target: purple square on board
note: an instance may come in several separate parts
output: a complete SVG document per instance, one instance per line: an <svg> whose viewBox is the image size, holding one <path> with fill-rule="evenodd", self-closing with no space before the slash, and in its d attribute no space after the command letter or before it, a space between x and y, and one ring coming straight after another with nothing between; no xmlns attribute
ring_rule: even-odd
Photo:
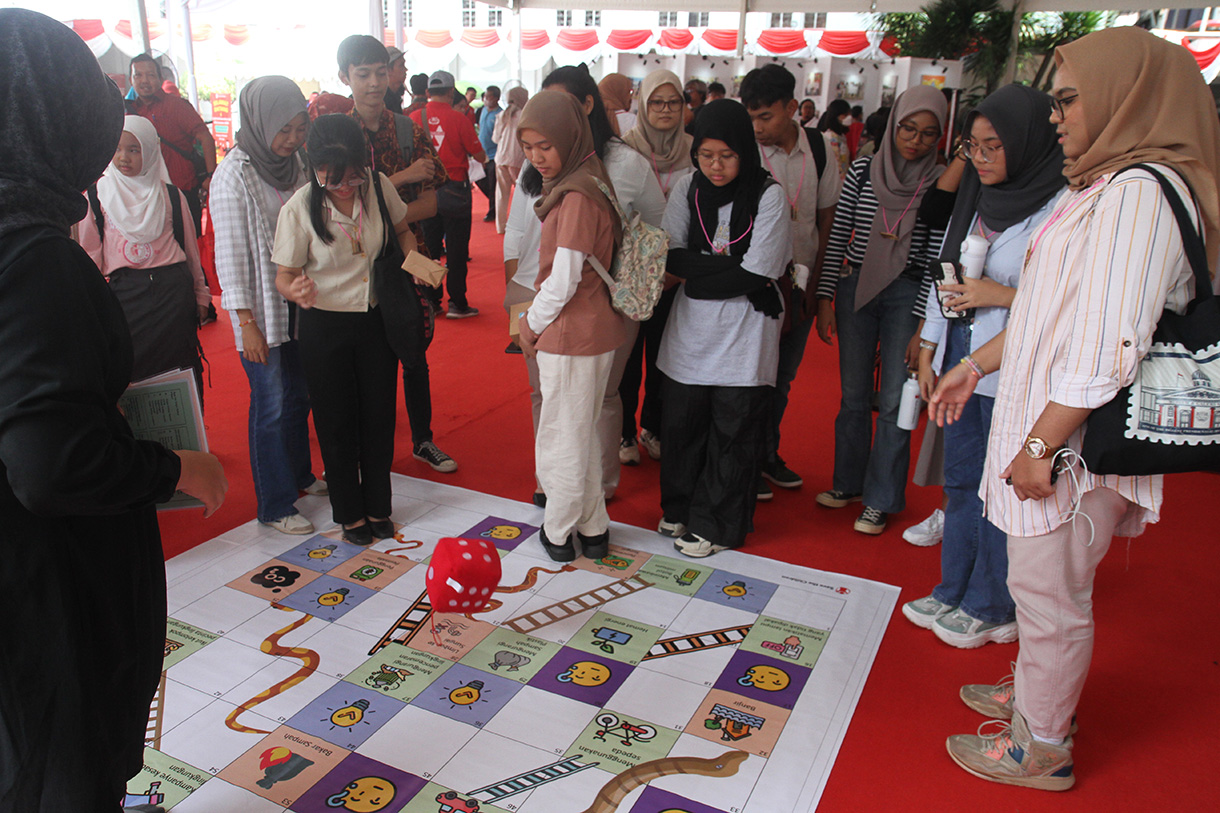
<svg viewBox="0 0 1220 813"><path fill-rule="evenodd" d="M685 813L725 813L721 809L713 808L678 795L655 787L646 787L640 798L631 809L631 813L669 813L673 811L681 811Z"/></svg>
<svg viewBox="0 0 1220 813"><path fill-rule="evenodd" d="M295 813L331 813L336 810L375 810L381 813L397 813L427 784L426 780L353 752L291 806Z"/></svg>
<svg viewBox="0 0 1220 813"><path fill-rule="evenodd" d="M634 668L627 664L567 647L563 648L547 662L527 685L601 708L606 705Z"/></svg>
<svg viewBox="0 0 1220 813"><path fill-rule="evenodd" d="M400 700L341 681L325 691L294 715L286 724L291 727L348 750L356 749L407 705Z"/></svg>
<svg viewBox="0 0 1220 813"><path fill-rule="evenodd" d="M286 607L304 612L329 622L333 622L370 597L377 593L373 590L333 576L326 575L319 578L276 603Z"/></svg>
<svg viewBox="0 0 1220 813"><path fill-rule="evenodd" d="M777 584L721 570L715 570L695 594L696 598L705 600L753 613L762 613L777 589Z"/></svg>
<svg viewBox="0 0 1220 813"><path fill-rule="evenodd" d="M522 522L496 517L489 517L456 537L476 540L483 539L490 541L500 550L511 551L517 547L521 542L538 532L539 528Z"/></svg>
<svg viewBox="0 0 1220 813"><path fill-rule="evenodd" d="M809 678L812 669L747 651L739 651L734 654L716 682L714 688L745 697L756 701L791 710Z"/></svg>
<svg viewBox="0 0 1220 813"><path fill-rule="evenodd" d="M518 682L481 671L462 663L455 663L414 699L410 704L454 720L481 728L511 700L522 686Z"/></svg>
<svg viewBox="0 0 1220 813"><path fill-rule="evenodd" d="M318 534L301 543L278 557L282 561L304 567L317 572L324 573L329 571L339 564L358 555L363 550L356 546Z"/></svg>

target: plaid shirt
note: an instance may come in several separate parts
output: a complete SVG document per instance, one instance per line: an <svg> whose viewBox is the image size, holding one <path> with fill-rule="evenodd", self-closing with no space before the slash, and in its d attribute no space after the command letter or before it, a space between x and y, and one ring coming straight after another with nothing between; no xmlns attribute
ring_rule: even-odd
<svg viewBox="0 0 1220 813"><path fill-rule="evenodd" d="M250 309L270 348L290 341L288 304L275 287L277 268L271 256L279 210L293 195L293 191L279 191L259 177L245 152L236 146L217 167L210 189L209 205L215 236L215 263L222 290L222 307L228 311L235 336L235 345L240 352L242 348L242 332L236 310ZM303 170L298 178L303 186L307 179Z"/></svg>
<svg viewBox="0 0 1220 813"><path fill-rule="evenodd" d="M426 129L416 124L413 128L413 148L410 156L404 157L398 143L396 123L393 113L387 109L383 110L377 132L366 130L357 112L353 109L350 115L360 124L370 145L375 169L389 177L408 168L413 161L424 156L432 156L436 173L431 181L424 183L408 184L398 187L400 198L408 204L416 200L423 191L437 189L449 179L446 170L437 157ZM417 250L427 256L424 238L420 222L413 222L411 226L418 246Z"/></svg>

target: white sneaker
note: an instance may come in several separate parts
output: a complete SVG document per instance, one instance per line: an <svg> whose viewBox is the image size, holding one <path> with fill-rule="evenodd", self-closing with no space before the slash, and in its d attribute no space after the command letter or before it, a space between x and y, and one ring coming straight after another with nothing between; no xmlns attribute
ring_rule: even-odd
<svg viewBox="0 0 1220 813"><path fill-rule="evenodd" d="M923 547L936 545L942 541L944 533L944 511L938 508L923 521L906 529L903 533L903 538L912 545Z"/></svg>
<svg viewBox="0 0 1220 813"><path fill-rule="evenodd" d="M640 429L638 442L653 460L661 460L661 441L655 434L645 429Z"/></svg>
<svg viewBox="0 0 1220 813"><path fill-rule="evenodd" d="M942 602L931 595L906 603L902 606L902 612L907 619L917 626L926 629L932 629L937 619L955 610L956 606Z"/></svg>
<svg viewBox="0 0 1220 813"><path fill-rule="evenodd" d="M677 551L691 558L703 558L724 550L729 550L729 547L716 544L705 538L693 533L685 533L680 539L676 540L674 546Z"/></svg>
<svg viewBox="0 0 1220 813"><path fill-rule="evenodd" d="M303 490L305 494L316 496L328 496L329 492L327 482L321 478L317 478L312 484Z"/></svg>
<svg viewBox="0 0 1220 813"><path fill-rule="evenodd" d="M621 442L618 453L621 465L634 466L640 463L640 455L636 443L633 439L624 438Z"/></svg>
<svg viewBox="0 0 1220 813"><path fill-rule="evenodd" d="M1017 621L1001 624L983 621L969 615L959 607L951 612L937 618L931 627L934 633L941 641L956 647L966 649L980 647L990 642L1001 643L1010 643L1019 640Z"/></svg>
<svg viewBox="0 0 1220 813"><path fill-rule="evenodd" d="M660 521L658 527L658 533L664 536L677 539L683 536L686 532L686 525L680 522L670 521L663 517Z"/></svg>
<svg viewBox="0 0 1220 813"><path fill-rule="evenodd" d="M309 520L299 513L295 513L274 521L263 524L285 534L294 535L300 535L311 534L315 532L315 527Z"/></svg>

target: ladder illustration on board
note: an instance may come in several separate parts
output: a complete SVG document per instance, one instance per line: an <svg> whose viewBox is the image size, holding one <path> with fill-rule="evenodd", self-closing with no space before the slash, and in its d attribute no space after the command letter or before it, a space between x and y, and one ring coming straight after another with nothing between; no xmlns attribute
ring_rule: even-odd
<svg viewBox="0 0 1220 813"><path fill-rule="evenodd" d="M650 649L642 660L650 660L707 649L739 644L744 640L753 625L735 627L658 640Z"/></svg>
<svg viewBox="0 0 1220 813"><path fill-rule="evenodd" d="M600 762L582 763L584 755L578 754L543 767L523 773L500 782L471 791L466 795L481 802L496 803L505 798L534 789L539 786L562 778L583 770L596 766Z"/></svg>
<svg viewBox="0 0 1220 813"><path fill-rule="evenodd" d="M385 633L374 647L367 652L370 656L375 654L391 642L406 645L412 640L432 614L432 606L425 590L402 615L395 624ZM401 638L393 638L400 631L404 633Z"/></svg>
<svg viewBox="0 0 1220 813"><path fill-rule="evenodd" d="M617 581L604 586L555 603L506 621L501 625L523 634L528 634L540 628L560 621L571 616L599 607L613 600L652 586L653 582L648 582L636 575L624 580Z"/></svg>
<svg viewBox="0 0 1220 813"><path fill-rule="evenodd" d="M162 720L166 683L166 673L162 671L159 684L150 707L150 713L146 729L146 736L145 743L154 749L161 750Z"/></svg>

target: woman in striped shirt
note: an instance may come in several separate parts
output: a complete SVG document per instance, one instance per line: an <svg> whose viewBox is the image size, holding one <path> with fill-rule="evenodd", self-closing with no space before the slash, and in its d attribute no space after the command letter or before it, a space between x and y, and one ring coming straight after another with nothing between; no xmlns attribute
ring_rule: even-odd
<svg viewBox="0 0 1220 813"><path fill-rule="evenodd" d="M954 736L946 744L953 759L970 773L996 782L1063 791L1074 783L1070 729L1093 651L1092 588L1095 571L1116 533L1131 536L1159 517L1162 477L1095 475L1075 464L1055 481L1052 466L1077 458L1089 414L1131 382L1163 310L1183 311L1195 292L1178 225L1155 177L1144 169L1122 170L1139 162L1154 165L1170 181L1204 238L1212 271L1220 241L1220 133L1214 103L1189 52L1139 29L1118 28L1099 31L1057 50L1051 119L1061 136L1069 189L1031 241L1007 330L945 375L931 401L937 421L956 421L979 376L999 368L1000 377L980 494L990 521L1008 534L1009 587L1016 606L1021 645L1012 684L963 687L966 704L992 717L1011 717L1012 723L993 736Z"/></svg>
<svg viewBox="0 0 1220 813"><path fill-rule="evenodd" d="M875 156L854 161L845 179L830 235L817 291L819 336L826 342L838 330L842 399L835 425L835 453L833 487L816 495L817 504L835 509L863 500L864 508L854 526L856 531L875 535L884 531L888 514L904 509L911 433L896 426L902 386L916 360L912 347L926 299L928 253L939 249L944 230L934 230L916 217L923 197L943 172L933 151L944 130L947 107L943 95L929 86L911 88L900 96ZM879 351L881 358L880 410L874 439L871 406L874 364Z"/></svg>

